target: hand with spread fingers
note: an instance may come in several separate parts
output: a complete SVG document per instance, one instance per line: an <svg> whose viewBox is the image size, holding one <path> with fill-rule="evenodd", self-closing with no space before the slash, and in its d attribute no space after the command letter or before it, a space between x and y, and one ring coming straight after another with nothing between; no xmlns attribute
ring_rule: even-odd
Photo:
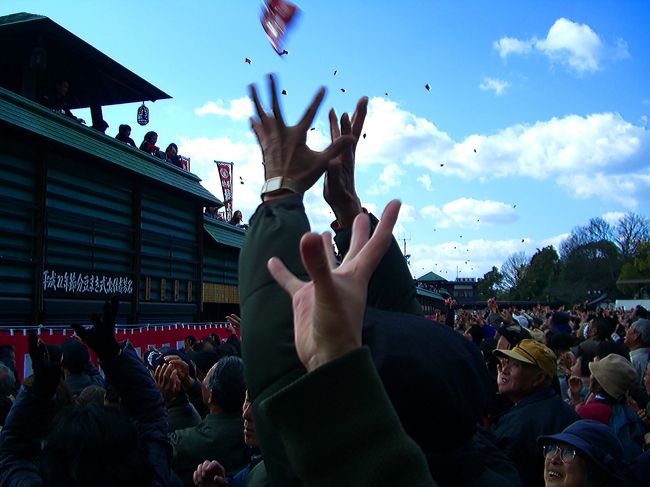
<svg viewBox="0 0 650 487"><path fill-rule="evenodd" d="M46 399L53 398L61 378L61 363L52 361L48 350L45 344L39 339L34 331L30 331L28 337L29 352L34 376L33 389L35 395L41 398Z"/></svg>
<svg viewBox="0 0 650 487"><path fill-rule="evenodd" d="M250 123L262 150L265 169L265 176L267 180L277 177L289 178L295 185L295 190L300 193L307 191L321 176L327 168L329 161L335 158L352 143L352 136L341 136L324 150L320 152L311 150L306 144L307 133L325 94L325 88L321 87L297 125L293 126L287 126L284 121L279 102L275 79L273 75L269 75L269 81L272 104L272 113L267 113L262 106L255 85L250 85L249 90L258 118L252 117Z"/></svg>
<svg viewBox="0 0 650 487"><path fill-rule="evenodd" d="M329 111L330 135L333 143L343 136L349 136L353 137L353 142L335 158L330 161L325 177L323 196L332 209L341 228L347 228L351 226L354 219L362 210L361 202L356 192L354 172L356 148L360 138L367 112L368 98L363 96L358 102L351 121L347 113L342 114L340 121L340 128L334 108Z"/></svg>
<svg viewBox="0 0 650 487"><path fill-rule="evenodd" d="M90 349L92 349L100 360L106 360L120 354L120 347L115 338L115 321L119 308L119 301L117 297L113 297L111 301L105 303L102 318L95 313L90 317L93 324L92 328L86 329L81 325L77 324L71 325L75 332Z"/></svg>
<svg viewBox="0 0 650 487"><path fill-rule="evenodd" d="M374 234L369 239L370 223L368 215L361 214L354 220L350 248L341 265L336 269L330 234L326 232L321 236L315 233L307 233L301 238L300 249L303 264L313 281L303 282L290 272L278 258L272 257L267 264L270 273L282 288L292 297L295 343L299 358L308 372L361 346L362 325L369 279L392 241L392 230L399 214L400 202L394 199L386 207Z"/></svg>

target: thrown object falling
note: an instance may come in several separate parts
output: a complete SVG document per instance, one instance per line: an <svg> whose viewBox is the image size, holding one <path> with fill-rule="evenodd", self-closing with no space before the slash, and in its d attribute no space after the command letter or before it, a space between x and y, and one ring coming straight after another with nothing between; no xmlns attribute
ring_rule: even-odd
<svg viewBox="0 0 650 487"><path fill-rule="evenodd" d="M287 33L295 21L300 10L293 4L284 0L266 0L262 7L260 19L263 29L270 43L278 55L288 54L282 46Z"/></svg>
<svg viewBox="0 0 650 487"><path fill-rule="evenodd" d="M425 83L425 88L428 92L429 91L431 90L431 86L428 83L426 85Z"/></svg>
<svg viewBox="0 0 650 487"><path fill-rule="evenodd" d="M251 59L246 57L245 59L245 63L250 65L252 63Z"/></svg>
<svg viewBox="0 0 650 487"><path fill-rule="evenodd" d="M287 94L287 92L284 88L281 92L281 94L286 96Z"/></svg>

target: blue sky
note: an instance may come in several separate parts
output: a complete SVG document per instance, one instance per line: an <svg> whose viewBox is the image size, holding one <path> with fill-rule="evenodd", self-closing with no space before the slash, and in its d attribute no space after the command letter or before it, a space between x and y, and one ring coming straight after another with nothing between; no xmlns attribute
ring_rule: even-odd
<svg viewBox="0 0 650 487"><path fill-rule="evenodd" d="M222 196L213 159L235 162L234 206L250 218L259 200L261 156L247 125L250 105L245 99L249 82L265 83L264 74L275 71L288 95L282 98L286 119L296 121L320 84L330 89L308 140L315 149L327 145L326 109L353 110L357 99L366 94L371 100L364 138L358 147L358 190L366 207L379 211L391 198L398 197L405 203L395 235L406 238L414 276L432 270L446 277L478 277L516 251L531 253L545 245L558 243L574 227L603 214L612 221L626 211L650 215L650 172L648 120L650 113L650 36L650 3L642 1L610 2L524 1L494 2L422 1L384 2L298 1L302 13L285 46L290 55L279 59L266 39L259 22L260 1L97 1L3 0L0 15L22 11L46 15L174 97L149 105L151 122L143 129L134 121L138 104L104 108L112 136L120 123L130 123L137 144L147 130L157 130L161 146L173 141L192 159L192 168L215 195ZM304 198L315 230L325 230L332 216L320 195L321 184Z"/></svg>

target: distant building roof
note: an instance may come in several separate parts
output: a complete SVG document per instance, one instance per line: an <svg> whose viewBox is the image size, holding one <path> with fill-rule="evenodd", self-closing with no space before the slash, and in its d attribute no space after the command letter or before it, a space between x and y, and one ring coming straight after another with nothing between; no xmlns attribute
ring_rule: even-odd
<svg viewBox="0 0 650 487"><path fill-rule="evenodd" d="M439 294L422 288L416 287L416 292L418 295L427 297L438 300L443 301L445 300L445 298Z"/></svg>
<svg viewBox="0 0 650 487"><path fill-rule="evenodd" d="M432 272L430 272L426 274L417 279L417 281L422 282L446 282L448 281L444 278Z"/></svg>
<svg viewBox="0 0 650 487"><path fill-rule="evenodd" d="M204 216L204 229L213 240L218 244L241 249L247 232L241 228L237 227L226 222L220 221L210 217Z"/></svg>
<svg viewBox="0 0 650 487"><path fill-rule="evenodd" d="M59 25L47 17L25 13L17 13L0 17L0 86L32 99L37 99L37 95L52 89L56 80L65 79L71 84L70 109L166 99L171 97L167 94Z"/></svg>

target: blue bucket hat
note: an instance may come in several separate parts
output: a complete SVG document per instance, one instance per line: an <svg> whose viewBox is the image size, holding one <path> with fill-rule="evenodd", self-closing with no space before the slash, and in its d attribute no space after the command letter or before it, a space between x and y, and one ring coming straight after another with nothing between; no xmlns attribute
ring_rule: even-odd
<svg viewBox="0 0 650 487"><path fill-rule="evenodd" d="M565 428L560 434L539 437L537 443L540 448L547 444L559 442L572 446L594 463L616 478L621 479L623 460L623 449L620 442L608 426L592 420L579 420Z"/></svg>

